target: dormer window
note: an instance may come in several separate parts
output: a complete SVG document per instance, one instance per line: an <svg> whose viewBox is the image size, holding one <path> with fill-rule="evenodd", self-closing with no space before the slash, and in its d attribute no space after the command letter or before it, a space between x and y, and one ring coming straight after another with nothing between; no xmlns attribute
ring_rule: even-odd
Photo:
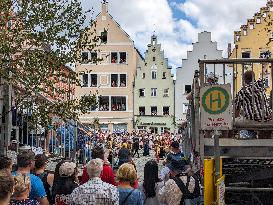
<svg viewBox="0 0 273 205"><path fill-rule="evenodd" d="M101 37L100 35L101 43L102 43L106 44L108 39L108 33L105 29L102 33L101 31Z"/></svg>
<svg viewBox="0 0 273 205"><path fill-rule="evenodd" d="M261 23L261 18L259 16L256 20L256 23L259 24Z"/></svg>
<svg viewBox="0 0 273 205"><path fill-rule="evenodd" d="M254 24L250 24L249 27L250 30L253 30L254 28Z"/></svg>

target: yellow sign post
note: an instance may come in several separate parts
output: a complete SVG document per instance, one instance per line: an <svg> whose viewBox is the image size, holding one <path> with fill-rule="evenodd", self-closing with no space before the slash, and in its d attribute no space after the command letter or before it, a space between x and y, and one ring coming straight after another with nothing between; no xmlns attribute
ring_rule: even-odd
<svg viewBox="0 0 273 205"><path fill-rule="evenodd" d="M225 183L224 179L225 181L225 176L222 176L222 177L218 179L216 183L216 187L217 205L225 205Z"/></svg>

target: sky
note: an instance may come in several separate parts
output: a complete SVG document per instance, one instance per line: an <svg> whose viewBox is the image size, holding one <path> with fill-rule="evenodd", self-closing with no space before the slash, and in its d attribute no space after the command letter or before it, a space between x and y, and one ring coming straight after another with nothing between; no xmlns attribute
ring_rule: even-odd
<svg viewBox="0 0 273 205"><path fill-rule="evenodd" d="M143 55L150 41L151 37L154 33L158 36L158 42L161 43L164 51L165 57L169 59L169 63L173 68L174 73L176 67L181 67L182 59L186 58L187 51L192 49L192 43L197 42L198 33L204 31L208 31L212 33L212 40L218 42L218 49L223 50L224 57L226 57L228 43L233 43L233 34L235 30L240 30L240 26L246 23L248 18L252 18L254 13L258 12L260 8L266 5L267 0L108 0L109 4L109 12L113 17L130 36L135 43L135 45ZM81 0L84 9L93 9L93 13L91 17L94 18L101 11L101 0Z"/></svg>

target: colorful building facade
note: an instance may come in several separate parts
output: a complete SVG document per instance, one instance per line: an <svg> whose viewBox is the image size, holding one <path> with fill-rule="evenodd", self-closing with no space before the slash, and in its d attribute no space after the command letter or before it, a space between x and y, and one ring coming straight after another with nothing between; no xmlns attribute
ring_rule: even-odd
<svg viewBox="0 0 273 205"><path fill-rule="evenodd" d="M171 69L168 65L168 59L164 58L164 53L161 49L161 45L157 43L157 37L153 35L151 38L151 42L148 46L148 50L146 51L145 56L144 62L142 62L137 70L134 86L134 115L135 129L139 131L145 131L157 134L167 133L165 132L174 133L174 82L173 76L171 73Z"/></svg>
<svg viewBox="0 0 273 205"><path fill-rule="evenodd" d="M252 19L248 19L246 24L241 26L240 31L234 31L234 41L235 47L231 53L230 58L268 58L273 51L273 18L272 20L273 12L273 1L268 1L266 7L262 7L259 12L255 13ZM271 65L267 64L262 65L254 64L253 69L256 79L263 78L265 81L265 87L269 89L267 89L267 94L271 93L270 92L270 86L272 82L271 75ZM242 74L243 68L238 66L237 70L236 83L236 89L237 91L241 88L242 84ZM251 65L244 65L244 71L248 70L252 70Z"/></svg>
<svg viewBox="0 0 273 205"><path fill-rule="evenodd" d="M101 39L97 42L97 46L91 52L88 49L81 51L81 62L76 63L76 71L80 76L82 83L81 87L76 87L76 96L79 98L84 95L90 94L97 94L98 106L90 108L90 112L79 117L82 124L91 125L95 122L98 123L101 130L108 131L112 133L116 133L128 131L131 132L133 128L133 83L138 63L141 59L141 56L135 47L133 42L129 36L112 17L108 12L108 2L102 2L102 10L95 19L96 25L91 27L88 32L93 33ZM98 61L94 59L100 59Z"/></svg>

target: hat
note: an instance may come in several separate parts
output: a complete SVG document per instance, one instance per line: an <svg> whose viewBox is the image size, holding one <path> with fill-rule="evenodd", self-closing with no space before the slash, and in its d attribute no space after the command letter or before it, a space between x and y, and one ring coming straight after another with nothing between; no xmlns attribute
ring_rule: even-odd
<svg viewBox="0 0 273 205"><path fill-rule="evenodd" d="M185 166L187 163L186 159L185 161L183 154L182 156L181 153L176 154L172 153L171 153L167 155L167 161L170 162L166 165L170 170L180 173L185 171Z"/></svg>
<svg viewBox="0 0 273 205"><path fill-rule="evenodd" d="M175 148L179 148L179 143L177 141L174 141L171 143L171 147Z"/></svg>
<svg viewBox="0 0 273 205"><path fill-rule="evenodd" d="M76 165L74 162L65 162L60 166L59 171L59 173L61 177L69 177L73 175L75 173Z"/></svg>

